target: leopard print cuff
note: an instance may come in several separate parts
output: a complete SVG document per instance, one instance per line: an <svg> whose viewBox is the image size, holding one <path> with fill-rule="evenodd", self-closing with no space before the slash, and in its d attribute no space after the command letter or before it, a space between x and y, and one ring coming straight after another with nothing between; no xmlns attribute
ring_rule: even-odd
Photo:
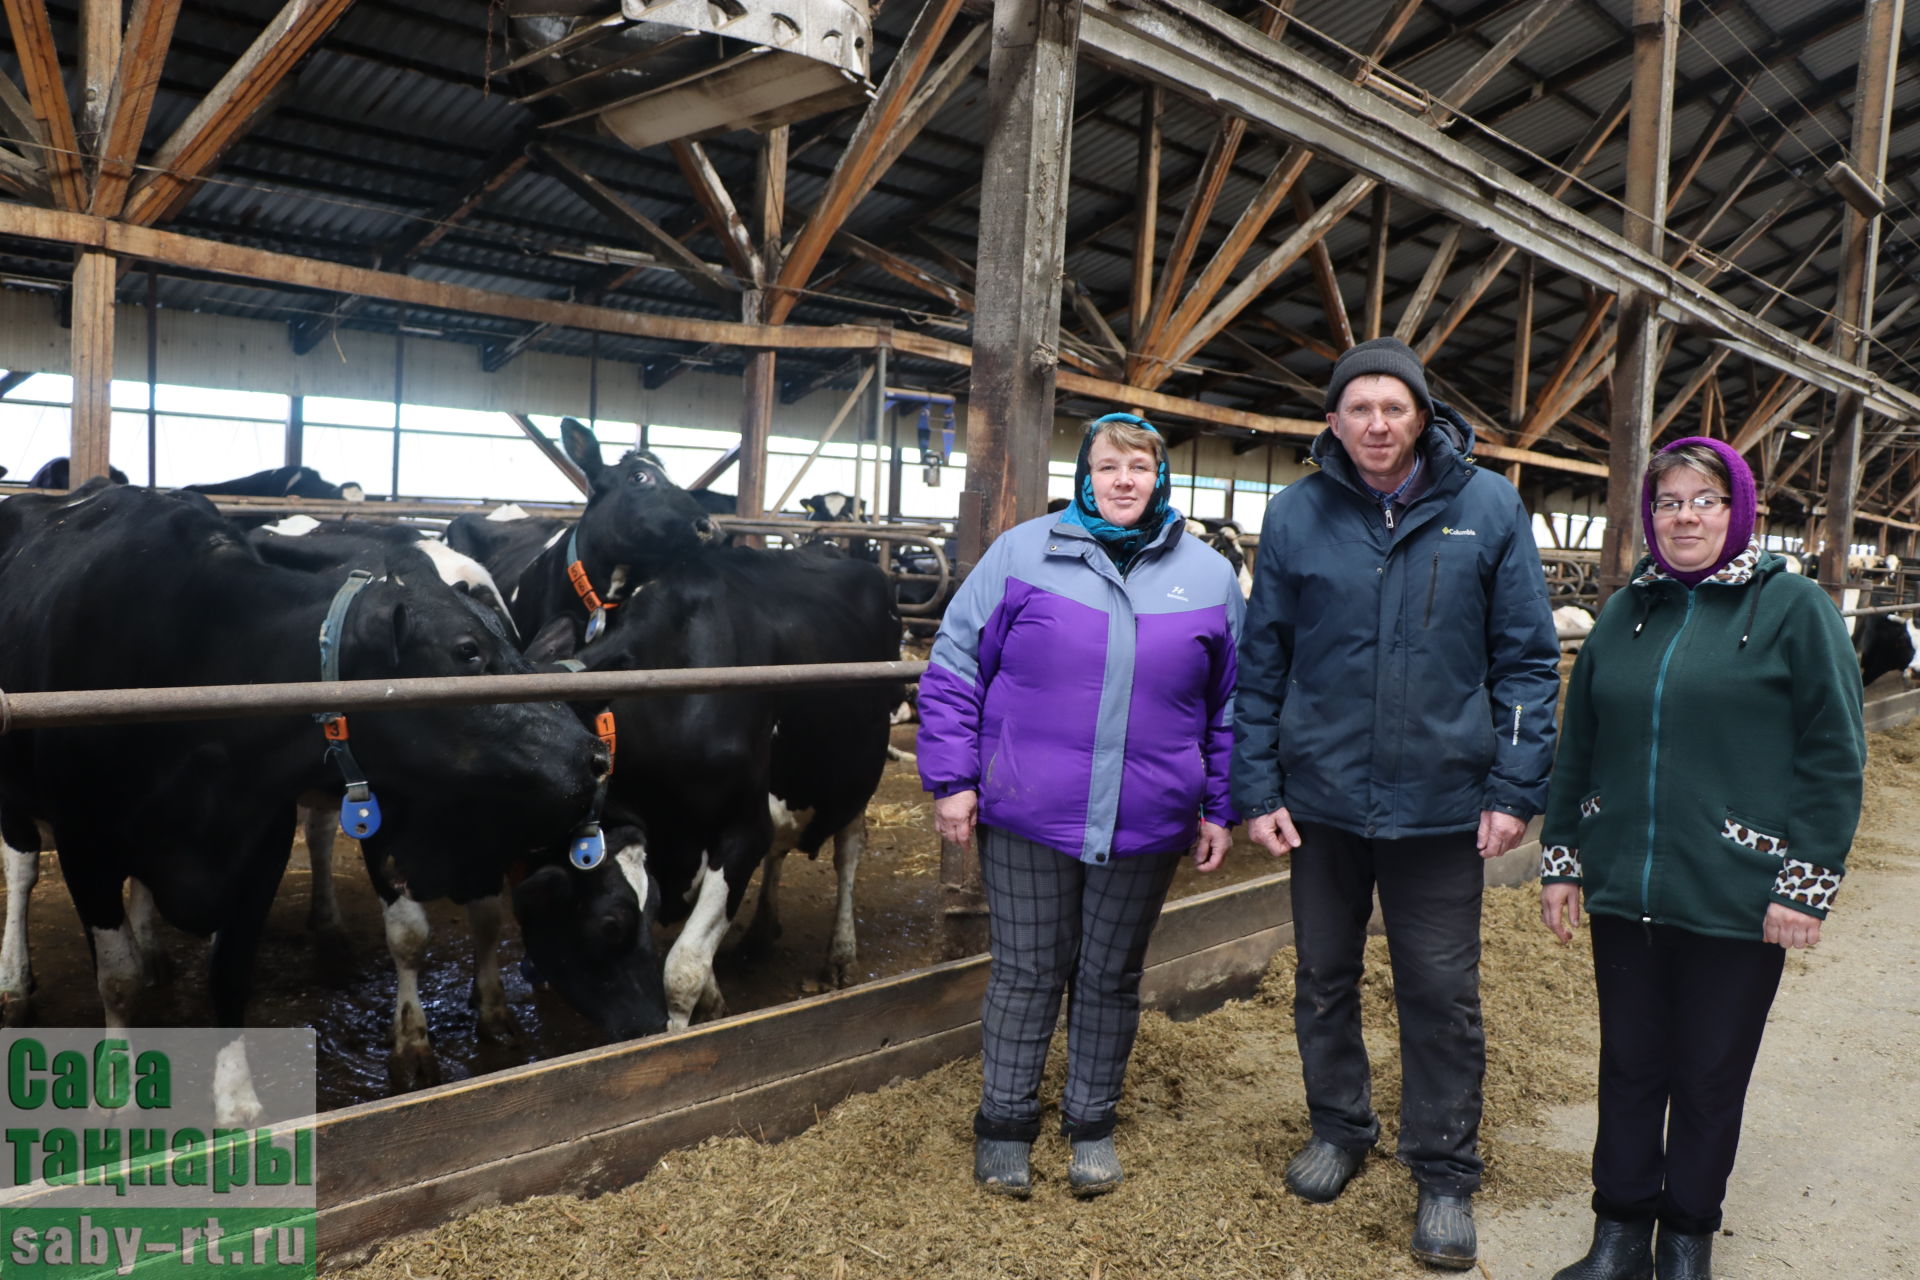
<svg viewBox="0 0 1920 1280"><path fill-rule="evenodd" d="M1830 910L1845 873L1819 867L1800 859L1786 858L1774 884L1773 894L1777 897L1812 909L1823 916Z"/></svg>
<svg viewBox="0 0 1920 1280"><path fill-rule="evenodd" d="M1582 878L1582 870L1577 851L1566 844L1543 847L1541 871L1542 879L1565 879L1578 880Z"/></svg>

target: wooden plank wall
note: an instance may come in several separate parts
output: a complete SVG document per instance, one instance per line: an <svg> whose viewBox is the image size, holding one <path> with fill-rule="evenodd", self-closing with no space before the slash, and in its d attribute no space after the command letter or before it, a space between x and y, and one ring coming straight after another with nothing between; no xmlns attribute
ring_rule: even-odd
<svg viewBox="0 0 1920 1280"><path fill-rule="evenodd" d="M428 1227L479 1208L548 1193L596 1194L639 1179L666 1152L732 1131L779 1139L800 1132L844 1097L926 1072L979 1050L979 1013L988 959L977 956L663 1036L587 1051L424 1091L331 1112L316 1119L320 1249L327 1266L346 1265L389 1237ZM1143 995L1149 1006L1190 1017L1253 990L1272 956L1293 938L1286 877L1280 873L1170 903L1149 952Z"/></svg>

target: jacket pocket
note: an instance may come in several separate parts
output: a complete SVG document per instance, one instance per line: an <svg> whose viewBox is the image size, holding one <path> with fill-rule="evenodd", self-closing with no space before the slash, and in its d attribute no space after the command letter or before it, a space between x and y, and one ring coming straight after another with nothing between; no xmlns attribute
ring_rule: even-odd
<svg viewBox="0 0 1920 1280"><path fill-rule="evenodd" d="M1742 848L1775 860L1784 860L1788 850L1788 842L1769 824L1754 823L1736 814L1730 808L1726 812L1720 834L1723 838Z"/></svg>

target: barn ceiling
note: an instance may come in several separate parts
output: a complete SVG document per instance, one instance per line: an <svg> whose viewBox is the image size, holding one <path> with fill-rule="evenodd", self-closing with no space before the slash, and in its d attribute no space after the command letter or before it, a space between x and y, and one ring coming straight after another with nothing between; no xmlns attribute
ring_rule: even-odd
<svg viewBox="0 0 1920 1280"><path fill-rule="evenodd" d="M539 41L608 17L614 4L545 0L183 0L168 39L150 30L159 80L118 217L192 236L536 299L581 301L650 315L734 321L753 317L746 245L715 211L714 194L751 209L762 136L743 130L633 150L551 85L615 58L511 67ZM1345 342L1378 329L1427 345L1442 395L1465 408L1490 441L1554 457L1605 461L1614 299L1489 237L1471 209L1435 207L1408 190L1374 189L1216 326L1192 327L1315 214L1350 190L1354 169L1085 55L1076 73L1062 367L1218 407L1312 418L1330 361ZM1675 71L1668 261L1736 307L1824 348L1839 290L1843 199L1825 175L1850 155L1864 0L1687 0ZM1625 90L1632 75L1631 0L1566 0L1522 33L1537 0L1264 0L1228 11L1335 74L1366 83L1384 115L1452 107L1448 136L1578 214L1618 230L1626 178ZM794 325L878 324L963 344L970 338L982 141L990 129L982 7L964 8L936 44L924 82L952 89L846 213L790 305ZM532 347L630 363L653 384L697 366L740 368L739 349L583 331L158 265L160 305L283 322L297 350L322 345L336 327L390 332L400 324L473 344L478 366L496 369ZM1666 436L1705 430L1748 446L1781 512L1818 494L1834 397L1680 328L1662 362L1656 407ZM11 200L59 206L68 173L57 140L20 117L51 56L75 113L77 150L99 152L80 55L83 1L7 0L14 40L1 51L1 187ZM1885 384L1919 393L1920 85L1904 63L1895 74L1871 372ZM794 238L823 199L868 109L858 100L790 125L784 228ZM1920 489L1920 425L1869 417L1864 509L1906 513ZM47 287L73 272L69 246L0 238L0 287ZM880 85L923 11L917 0L887 0L872 17L871 83ZM784 393L854 382L847 351L783 351L777 366ZM966 369L895 354L895 377L965 393ZM1158 146L1151 273L1139 272L1146 169ZM232 119L210 154L176 145L221 108ZM236 65L263 48L273 56L251 66L258 103L233 97ZM714 66L739 55L721 36L675 43L676 58L709 46ZM303 39L272 43L298 11L327 11ZM145 274L136 265L118 284L123 303L146 300ZM136 25L170 4L142 0L129 10Z"/></svg>

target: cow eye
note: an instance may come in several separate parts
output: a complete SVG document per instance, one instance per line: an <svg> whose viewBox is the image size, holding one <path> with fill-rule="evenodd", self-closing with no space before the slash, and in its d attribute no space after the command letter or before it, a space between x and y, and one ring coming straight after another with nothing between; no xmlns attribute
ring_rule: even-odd
<svg viewBox="0 0 1920 1280"><path fill-rule="evenodd" d="M651 472L643 468L636 468L628 475L629 483L641 487L652 487L655 481Z"/></svg>
<svg viewBox="0 0 1920 1280"><path fill-rule="evenodd" d="M478 666L484 664L484 654L479 644L474 639L464 639L456 647L455 656L463 664Z"/></svg>

